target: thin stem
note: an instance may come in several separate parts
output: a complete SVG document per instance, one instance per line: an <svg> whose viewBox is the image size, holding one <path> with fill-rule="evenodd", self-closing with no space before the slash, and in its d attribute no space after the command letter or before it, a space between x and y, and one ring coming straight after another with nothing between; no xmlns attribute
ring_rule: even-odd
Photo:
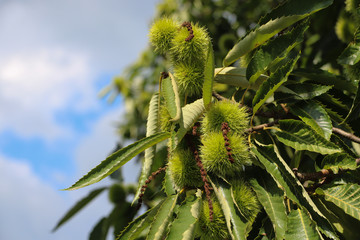
<svg viewBox="0 0 360 240"><path fill-rule="evenodd" d="M360 145L360 138L350 133L344 131L344 130L337 128L333 127L332 130L332 132L347 138L354 142L359 143Z"/></svg>

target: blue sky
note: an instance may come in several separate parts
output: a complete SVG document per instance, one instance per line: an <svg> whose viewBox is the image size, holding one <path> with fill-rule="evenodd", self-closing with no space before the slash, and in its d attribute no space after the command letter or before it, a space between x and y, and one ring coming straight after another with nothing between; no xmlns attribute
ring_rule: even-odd
<svg viewBox="0 0 360 240"><path fill-rule="evenodd" d="M66 188L105 158L119 139L115 126L122 121L123 107L119 98L111 106L103 99L98 98L99 90L111 82L112 77L122 72L124 68L136 59L138 55L147 45L147 32L158 0L136 1L120 1L116 0L100 1L93 0L61 1L27 0L1 0L0 5L0 34L1 38L0 53L0 216L0 239L87 239L90 230L97 220L112 210L105 194L102 196L62 228L53 234L49 233L60 217L79 199L88 193L91 188L106 185L107 180L78 191L64 192L58 189ZM139 166L129 163L127 167L125 178L128 182L135 182ZM131 31L131 38L124 36Z"/></svg>

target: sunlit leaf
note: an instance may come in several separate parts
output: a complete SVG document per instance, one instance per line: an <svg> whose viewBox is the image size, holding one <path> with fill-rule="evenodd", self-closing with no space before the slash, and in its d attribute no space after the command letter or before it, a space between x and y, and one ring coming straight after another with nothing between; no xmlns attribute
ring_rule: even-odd
<svg viewBox="0 0 360 240"><path fill-rule="evenodd" d="M325 156L321 164L321 168L326 169L330 169L336 174L338 173L339 169L348 170L355 170L357 167L356 160L352 157L345 153L336 153L334 154Z"/></svg>
<svg viewBox="0 0 360 240"><path fill-rule="evenodd" d="M333 143L330 142L323 137L318 134L310 127L301 121L289 119L289 120L279 120L281 131L277 131L275 134L279 141L297 150L306 150L323 154L330 154L334 153L341 152L341 149Z"/></svg>
<svg viewBox="0 0 360 240"><path fill-rule="evenodd" d="M341 54L338 58L337 60L339 64L344 64L353 65L360 61L360 43L356 44L357 43L350 43L347 47Z"/></svg>
<svg viewBox="0 0 360 240"><path fill-rule="evenodd" d="M316 193L324 196L326 201L330 201L339 207L344 210L344 212L357 219L360 220L360 186L357 184L346 184L342 185L330 186L316 189Z"/></svg>
<svg viewBox="0 0 360 240"><path fill-rule="evenodd" d="M145 150L144 160L142 164L142 168L140 177L139 178L138 189L134 197L133 202L133 203L138 199L139 195L141 192L141 188L144 184L151 172L151 168L155 154L156 150L156 145L153 146ZM158 131L159 115L159 105L158 107L159 100L159 96L157 93L152 96L149 106L149 110L147 122L147 126L146 137L148 137L154 134Z"/></svg>
<svg viewBox="0 0 360 240"><path fill-rule="evenodd" d="M201 190L198 189L196 193L192 194L188 193L184 203L179 207L178 212L178 216L171 225L170 232L166 239L177 240L190 240L194 239L194 236L196 228L201 211Z"/></svg>
<svg viewBox="0 0 360 240"><path fill-rule="evenodd" d="M322 239L322 238L319 233L316 229L316 225L312 220L305 210L298 208L297 210L293 210L289 213L287 222L288 226L286 233L285 239L292 239L313 240L318 240Z"/></svg>
<svg viewBox="0 0 360 240"><path fill-rule="evenodd" d="M168 111L171 117L171 121L178 121L181 115L181 110L180 99L177 84L173 75L169 72L168 75L169 74L170 78L168 78L162 79L162 83L161 88L163 96L165 100L165 104Z"/></svg>
<svg viewBox="0 0 360 240"><path fill-rule="evenodd" d="M148 137L142 139L124 148L123 148L112 154L74 184L70 187L64 190L73 190L81 188L92 184L98 182L109 175L115 171L134 157L146 149L170 137L170 133L165 132L161 133L158 133Z"/></svg>
<svg viewBox="0 0 360 240"><path fill-rule="evenodd" d="M213 47L211 41L209 43L207 57L205 65L204 76L203 95L204 106L206 106L206 107L211 103L212 95L212 91L214 79L214 68L215 70L214 56Z"/></svg>

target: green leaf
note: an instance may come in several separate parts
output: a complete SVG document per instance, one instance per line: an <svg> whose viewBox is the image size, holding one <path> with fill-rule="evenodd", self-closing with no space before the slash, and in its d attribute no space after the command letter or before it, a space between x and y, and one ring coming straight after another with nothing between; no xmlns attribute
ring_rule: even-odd
<svg viewBox="0 0 360 240"><path fill-rule="evenodd" d="M303 101L305 102L301 102L294 104L296 105L292 105L290 109L293 114L299 117L302 121L308 125L320 135L326 139L327 140L329 140L331 136L332 132L332 123L330 118L325 109L315 101L306 101L308 102Z"/></svg>
<svg viewBox="0 0 360 240"><path fill-rule="evenodd" d="M150 230L148 234L146 239L153 240L157 240L162 239L166 232L168 225L173 214L173 213L176 203L178 195L174 195L167 197L167 198L161 205L151 225Z"/></svg>
<svg viewBox="0 0 360 240"><path fill-rule="evenodd" d="M145 150L144 160L142 164L142 168L141 173L139 180L138 189L134 197L132 204L137 200L141 192L141 189L151 172L151 166L152 166L155 155L156 149L156 145L153 146ZM159 96L156 92L152 97L150 101L147 122L147 126L146 137L148 137L154 134L158 131L159 115Z"/></svg>
<svg viewBox="0 0 360 240"><path fill-rule="evenodd" d="M180 99L178 91L177 84L173 75L169 72L168 75L169 73L170 78L168 78L162 79L162 85L161 87L163 96L165 100L165 104L168 111L171 117L171 121L178 121L181 115L181 110Z"/></svg>
<svg viewBox="0 0 360 240"><path fill-rule="evenodd" d="M292 71L291 75L296 76L303 77L308 79L316 83L319 83L323 85L333 86L337 89L341 91L345 90L351 93L355 93L356 91L356 85L352 82L347 80L341 76L338 76L331 73L327 71L319 69L308 69L310 68L304 69L299 68L293 71ZM300 87L302 85L296 84Z"/></svg>
<svg viewBox="0 0 360 240"><path fill-rule="evenodd" d="M188 104L182 108L182 115L179 122L179 128L176 133L171 137L174 139L172 139L174 146L172 146L172 149L174 149L190 129L197 121L202 115L205 110L203 99L199 99L194 102L190 104Z"/></svg>
<svg viewBox="0 0 360 240"><path fill-rule="evenodd" d="M200 189L198 189L195 196L195 194L186 193L188 194L185 200L185 203L180 206L178 210L178 216L173 222L171 226L169 236L168 234L167 239L176 240L190 240L194 239L195 230L200 216L201 210L201 194L202 194Z"/></svg>
<svg viewBox="0 0 360 240"><path fill-rule="evenodd" d="M74 205L59 221L52 231L54 232L55 231L66 222L70 219L81 210L89 203L94 199L102 192L107 188L105 187L91 191L86 197L83 198Z"/></svg>
<svg viewBox="0 0 360 240"><path fill-rule="evenodd" d="M314 130L304 123L300 121L296 120L289 119L289 120L279 120L281 131L275 132L276 136L280 142L297 150L306 150L314 152L317 152L321 154L331 154L341 152L340 148L315 132Z"/></svg>
<svg viewBox="0 0 360 240"><path fill-rule="evenodd" d="M89 238L89 240L106 240L107 234L110 226L108 220L109 222L108 218L104 217L99 221L91 232Z"/></svg>
<svg viewBox="0 0 360 240"><path fill-rule="evenodd" d="M333 0L317 0L319 1L307 0L299 1L295 0L291 0L282 5L275 9L269 14L259 21L261 26L255 29L248 34L236 44L229 52L223 61L223 65L226 67L230 65L236 61L242 56L251 51L255 48L259 46L279 32L284 29L290 26L296 22L310 15L315 12L327 7L332 4Z"/></svg>
<svg viewBox="0 0 360 240"><path fill-rule="evenodd" d="M277 95L275 95L275 100L276 98L278 102L279 100L277 99L286 99L288 103L289 102L292 102L298 100L308 100L321 95L329 91L332 87L333 86L326 86L314 84L303 83L301 84L290 84L285 86L293 92L289 93L277 93Z"/></svg>
<svg viewBox="0 0 360 240"><path fill-rule="evenodd" d="M170 137L171 133L164 132L162 133L158 133L148 137L142 139L124 148L123 148L112 154L74 184L70 187L63 190L73 190L81 188L92 184L98 182L109 175L115 171L134 157L146 149Z"/></svg>
<svg viewBox="0 0 360 240"><path fill-rule="evenodd" d="M268 78L268 76L261 74L257 80L251 85L250 86L249 82L246 77L246 68L236 67L227 67L223 68L216 68L215 71L215 78L214 80L219 83L226 84L233 86L244 88L246 89L247 88L257 90L263 82L264 81Z"/></svg>
<svg viewBox="0 0 360 240"><path fill-rule="evenodd" d="M336 153L334 154L325 156L321 164L321 168L326 169L330 169L336 174L338 173L339 169L348 170L355 170L357 167L356 160L352 157L346 153Z"/></svg>
<svg viewBox="0 0 360 240"><path fill-rule="evenodd" d="M356 95L353 102L350 110L344 121L351 121L356 119L360 117L360 81L358 81L358 85Z"/></svg>
<svg viewBox="0 0 360 240"><path fill-rule="evenodd" d="M341 54L336 61L340 64L344 64L353 65L360 61L360 44L350 43Z"/></svg>
<svg viewBox="0 0 360 240"><path fill-rule="evenodd" d="M231 186L222 180L223 179L213 178L211 182L213 189L224 213L228 229L231 236L234 240L242 239L246 240L248 224L248 221L242 216L240 214L233 200Z"/></svg>
<svg viewBox="0 0 360 240"><path fill-rule="evenodd" d="M310 217L306 212L306 211L299 208L297 210L293 210L289 213L287 222L288 226L285 239L290 239L315 240L319 240L323 238L319 235L319 233L316 229L316 224L312 221Z"/></svg>
<svg viewBox="0 0 360 240"><path fill-rule="evenodd" d="M345 185L328 186L330 187L318 188L316 189L316 193L320 195L324 195L326 201L330 201L339 207L344 210L344 212L353 217L360 220L360 186L357 184L343 184Z"/></svg>
<svg viewBox="0 0 360 240"><path fill-rule="evenodd" d="M295 64L299 58L299 54L297 57L289 61L287 64L280 68L275 71L277 72L272 73L268 79L263 82L252 101L253 109L253 113L254 115L257 111L274 92L286 81L288 76L292 70L295 65Z"/></svg>
<svg viewBox="0 0 360 240"><path fill-rule="evenodd" d="M259 146L256 144L253 145L257 147L252 147L251 149L261 163L262 163L266 170L274 179L286 192L286 196L296 203L304 207L308 210L311 215L313 219L318 225L320 231L330 238L334 239L338 239L333 228L327 219L326 219L313 202L307 192L286 163L281 157L275 150L273 145L263 146Z"/></svg>
<svg viewBox="0 0 360 240"><path fill-rule="evenodd" d="M276 239L285 239L285 233L287 221L286 211L284 201L284 192L279 188L274 180L265 172L263 172L254 178L250 180L250 182L257 196L259 201L264 208L272 223L276 234Z"/></svg>
<svg viewBox="0 0 360 240"><path fill-rule="evenodd" d="M169 171L165 171L165 175L163 183L163 187L164 191L168 197L169 196L172 195L176 193L175 190L174 184L170 175Z"/></svg>
<svg viewBox="0 0 360 240"><path fill-rule="evenodd" d="M260 49L255 53L247 67L246 74L247 79L249 79L249 83L252 84L256 82L260 75L269 69L269 67L280 61L280 60L285 58L286 54L298 44L303 41L303 37L304 33L308 27L308 22L304 21L290 32L289 32L269 41L268 43L260 47Z"/></svg>
<svg viewBox="0 0 360 240"><path fill-rule="evenodd" d="M214 68L215 70L214 56L213 47L211 41L209 41L209 43L207 57L205 65L204 74L203 94L203 98L204 104L206 107L211 103L212 97L212 91L214 79Z"/></svg>
<svg viewBox="0 0 360 240"><path fill-rule="evenodd" d="M159 209L162 205L164 203L165 199L164 200L160 202L160 203L143 214L130 223L121 233L117 238L116 240L134 240L146 229L150 230L149 229L149 228L152 223L155 216L158 212Z"/></svg>

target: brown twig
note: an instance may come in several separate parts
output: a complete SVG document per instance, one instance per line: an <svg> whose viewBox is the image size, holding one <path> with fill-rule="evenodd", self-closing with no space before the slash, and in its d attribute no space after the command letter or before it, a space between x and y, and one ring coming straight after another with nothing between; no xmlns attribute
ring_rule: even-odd
<svg viewBox="0 0 360 240"><path fill-rule="evenodd" d="M212 97L213 95L217 100L221 101L226 100L228 99L222 96L218 93L215 91L213 91L212 93Z"/></svg>
<svg viewBox="0 0 360 240"><path fill-rule="evenodd" d="M307 173L302 173L298 172L296 168L293 170L297 178L301 181L305 181L310 180L314 181L325 178L329 176L334 174L332 170L330 169L323 169L317 172ZM355 160L357 165L359 165L360 163L360 158L358 158ZM340 169L339 172L339 173L345 171Z"/></svg>
<svg viewBox="0 0 360 240"><path fill-rule="evenodd" d="M359 143L360 145L360 138L350 133L344 131L344 130L337 128L333 127L332 130L332 132L347 138L354 142Z"/></svg>
<svg viewBox="0 0 360 240"><path fill-rule="evenodd" d="M230 128L228 124L229 123L223 122L221 128L223 136L225 143L225 147L227 151L228 158L231 163L234 163L234 160L232 154L232 149L231 149L229 140L228 135L227 137L229 130L230 132Z"/></svg>
<svg viewBox="0 0 360 240"><path fill-rule="evenodd" d="M275 120L275 121L268 123L259 125L246 129L245 128L245 132L250 133L257 131L262 130L266 127L270 127L273 126L278 123L278 120Z"/></svg>
<svg viewBox="0 0 360 240"><path fill-rule="evenodd" d="M156 171L151 174L145 182L146 183L142 186L139 196L138 205L138 209L140 208L143 200L144 193L146 189L150 183L157 175L166 170L167 166L163 167L161 167Z"/></svg>

